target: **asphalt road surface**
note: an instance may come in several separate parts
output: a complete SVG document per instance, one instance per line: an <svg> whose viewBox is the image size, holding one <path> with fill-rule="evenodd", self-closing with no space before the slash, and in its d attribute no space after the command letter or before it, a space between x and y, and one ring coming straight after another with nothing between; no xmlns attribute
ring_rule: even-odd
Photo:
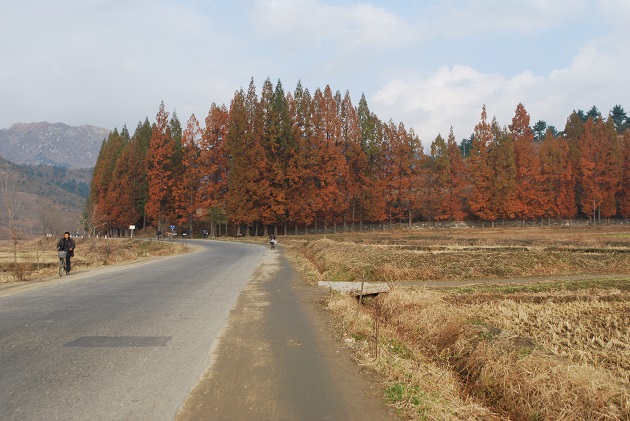
<svg viewBox="0 0 630 421"><path fill-rule="evenodd" d="M302 281L284 257L281 247L274 250L268 250L231 312L228 323L215 350L211 369L207 371L178 415L177 421L221 420L276 421L307 421L312 420L371 421L396 419L394 411L383 403L383 387L377 376L356 364L344 341L335 334L329 315L322 305L327 298L328 290L308 285Z"/></svg>
<svg viewBox="0 0 630 421"><path fill-rule="evenodd" d="M186 254L137 263L87 271L79 268L69 276L32 287L0 289L0 420L172 420L212 361L211 349L240 293L250 279L267 249L258 245L195 240L202 250Z"/></svg>
<svg viewBox="0 0 630 421"><path fill-rule="evenodd" d="M319 306L327 291L305 284L284 258L282 249L271 250L260 245L188 240L202 249L189 254L94 270L76 271L71 276L46 282L0 288L0 420L316 420L394 420L394 413L382 403L382 387L376 377L355 364L343 341L335 336L327 313Z"/></svg>

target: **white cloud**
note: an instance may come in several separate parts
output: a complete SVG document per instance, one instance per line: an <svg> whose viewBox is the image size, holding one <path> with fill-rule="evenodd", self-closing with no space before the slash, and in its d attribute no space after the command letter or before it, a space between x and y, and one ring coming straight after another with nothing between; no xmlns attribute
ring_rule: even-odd
<svg viewBox="0 0 630 421"><path fill-rule="evenodd" d="M93 124L111 128L126 123L132 127L146 116L153 120L161 100L185 122L193 112L202 122L212 102L229 104L235 90L247 86L252 76L259 87L266 77L282 81L285 91L292 90L299 79L309 91L329 84L333 90L349 90L355 103L364 91L371 109L383 120L393 119L415 129L427 147L438 133L446 134L452 125L458 139L469 136L479 119L483 103L504 127L510 124L516 105L522 101L534 121L541 119L562 129L570 111L595 105L604 113L630 98L629 85L623 82L629 66L630 2L610 0L469 0L412 1L250 0L219 2L212 0L139 0L61 1L28 0L7 4L0 16L0 49L3 61L0 71L0 129L18 121L61 121L71 124ZM514 40L525 54L510 49ZM541 43L552 46L540 53Z"/></svg>
<svg viewBox="0 0 630 421"><path fill-rule="evenodd" d="M253 14L258 32L284 44L307 51L323 48L348 50L369 48L373 51L388 47L394 43L405 44L414 41L416 30L401 17L395 15L382 8L363 3L344 5L330 5L314 0L278 0L272 1L258 0Z"/></svg>

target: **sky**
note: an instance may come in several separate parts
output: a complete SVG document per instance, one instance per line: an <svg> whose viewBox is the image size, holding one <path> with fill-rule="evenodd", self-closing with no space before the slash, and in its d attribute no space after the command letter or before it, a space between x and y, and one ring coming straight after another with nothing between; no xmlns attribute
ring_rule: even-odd
<svg viewBox="0 0 630 421"><path fill-rule="evenodd" d="M327 86L343 95L348 91L356 107L363 93L370 109L384 122L392 121L416 132L426 149L439 133L446 138L452 126L457 142L473 133L485 104L489 119L495 117L500 126L508 127L520 102L529 113L532 125L541 120L562 130L571 111L596 106L605 118L616 104L630 113L630 0L367 0L363 1L343 0L0 0L0 130L15 124L43 121L121 129L125 124L132 133L139 122L154 121L162 100L168 113L176 113L183 127L194 113L202 126L212 104L229 106L236 90L247 89L252 79L259 91L267 78L275 85L280 81L285 92L294 91L298 81L312 93Z"/></svg>

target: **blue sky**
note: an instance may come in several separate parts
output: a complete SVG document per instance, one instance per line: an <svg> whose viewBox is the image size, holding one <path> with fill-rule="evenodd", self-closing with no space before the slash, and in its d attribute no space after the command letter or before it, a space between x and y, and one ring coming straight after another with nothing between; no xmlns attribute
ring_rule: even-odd
<svg viewBox="0 0 630 421"><path fill-rule="evenodd" d="M127 124L131 131L147 116L152 123L162 100L169 112L175 111L184 126L193 112L202 125L212 103L229 105L236 89L247 88L252 77L259 90L265 80L281 81L286 92L294 90L298 81L312 92L329 84L333 91L349 92L356 106L364 93L371 109L384 121L402 122L418 134L426 148L438 134L447 135L451 125L458 140L471 134L485 104L490 117L496 116L499 125L509 126L518 102L524 104L533 122L544 120L562 130L570 112L596 105L605 116L617 103L630 113L630 84L627 77L630 66L630 0L549 0L395 1L247 0L225 1L199 0L2 0L0 11L0 130L18 122L61 122L73 125L88 124L112 129Z"/></svg>

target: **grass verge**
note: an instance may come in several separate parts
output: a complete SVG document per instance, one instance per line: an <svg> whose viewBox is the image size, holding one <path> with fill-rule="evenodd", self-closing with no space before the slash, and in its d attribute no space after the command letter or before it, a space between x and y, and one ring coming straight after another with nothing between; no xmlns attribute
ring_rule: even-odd
<svg viewBox="0 0 630 421"><path fill-rule="evenodd" d="M78 238L76 242L76 251L72 261L73 269L91 268L131 261L142 258L174 254L187 251L188 247L185 243L164 241L152 241L144 239L133 239ZM56 250L57 239L51 238L42 238L34 240L26 240L21 242L15 256L11 245L8 241L0 241L0 284L4 283L21 282L48 277L57 273L58 260Z"/></svg>

